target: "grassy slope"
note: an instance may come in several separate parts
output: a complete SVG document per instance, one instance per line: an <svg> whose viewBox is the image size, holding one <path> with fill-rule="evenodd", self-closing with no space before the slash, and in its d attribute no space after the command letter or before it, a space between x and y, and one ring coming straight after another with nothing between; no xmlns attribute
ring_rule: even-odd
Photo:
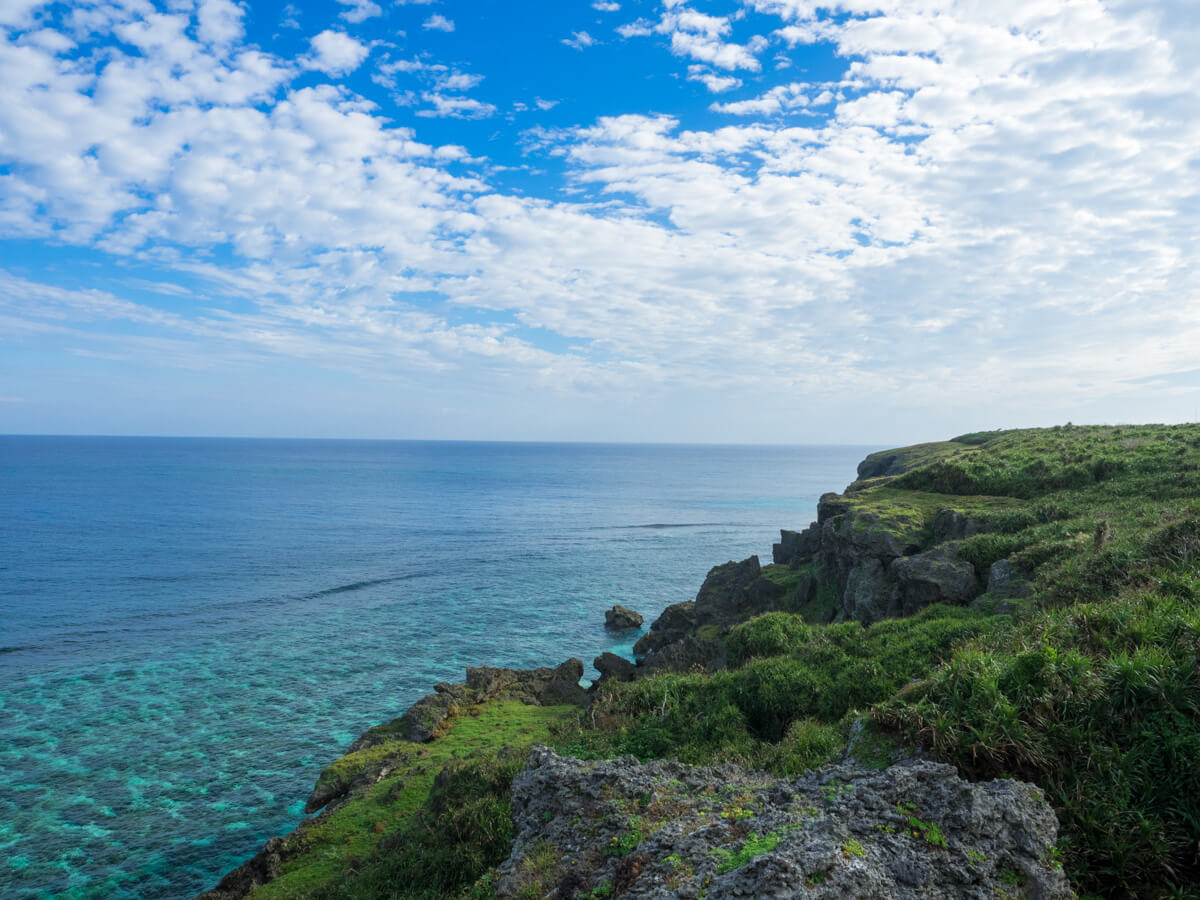
<svg viewBox="0 0 1200 900"><path fill-rule="evenodd" d="M281 876L251 893L252 900L315 896L331 888L336 895L349 896L344 887L351 871L369 869L379 844L395 843L398 834L410 839L420 823L412 821L430 809L435 777L450 764L458 771L500 778L503 790L479 806L470 842L479 845L502 837L504 849L512 835L504 832L508 814L507 793L512 776L524 761L524 750L535 743L548 741L550 726L570 716L576 707L533 707L512 701L488 703L459 715L446 733L425 745L394 741L341 757L323 772L320 780L338 779L362 769L365 763L388 756L396 761L392 772L305 832L305 853L285 863ZM452 880L469 883L496 860L489 858L470 872L454 872ZM478 788L476 801L483 801L488 778L477 778L468 789ZM457 860L457 868L469 867L469 860ZM505 762L498 761L506 747ZM440 890L427 896L442 896ZM483 826L490 821L491 833Z"/></svg>
<svg viewBox="0 0 1200 900"><path fill-rule="evenodd" d="M937 509L954 507L988 523L989 532L967 540L961 550L983 574L994 560L1010 558L1034 573L1034 592L1011 617L940 607L863 630L857 624L814 625L803 616L773 613L739 626L729 638L735 669L711 676L671 675L603 688L593 727L581 728L564 748L583 755L677 756L693 763L727 759L786 773L822 763L842 749L852 721L865 712L892 740L922 745L976 778L1014 775L1040 784L1061 815L1063 860L1079 889L1104 895L1177 896L1199 880L1200 814L1200 426L1095 428L1069 427L965 435L899 458L924 463L896 477L865 478L846 499L926 546ZM793 584L798 574L768 566L767 578Z"/></svg>

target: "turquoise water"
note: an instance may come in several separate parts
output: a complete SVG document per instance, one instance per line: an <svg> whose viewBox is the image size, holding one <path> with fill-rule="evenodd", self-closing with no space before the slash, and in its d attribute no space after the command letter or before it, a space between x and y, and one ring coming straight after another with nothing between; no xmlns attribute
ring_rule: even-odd
<svg viewBox="0 0 1200 900"><path fill-rule="evenodd" d="M0 893L3 897L186 897L213 885L220 875L301 821L304 801L320 770L367 727L397 715L440 680L461 680L466 664L536 666L578 656L588 662L605 648L627 653L632 640L605 632L602 611L618 601L654 618L667 604L692 598L711 565L757 553L766 560L780 527L802 526L813 518L819 493L844 486L869 448L564 445L467 443L0 437Z"/></svg>

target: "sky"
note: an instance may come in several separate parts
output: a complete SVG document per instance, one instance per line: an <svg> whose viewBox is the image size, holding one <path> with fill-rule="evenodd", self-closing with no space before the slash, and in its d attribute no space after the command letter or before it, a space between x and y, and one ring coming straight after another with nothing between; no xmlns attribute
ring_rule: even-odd
<svg viewBox="0 0 1200 900"><path fill-rule="evenodd" d="M998 427L1200 419L1200 5L1193 0L595 0L347 0L306 4L122 0L60 4L0 0L0 433L29 433L768 443L908 443Z"/></svg>

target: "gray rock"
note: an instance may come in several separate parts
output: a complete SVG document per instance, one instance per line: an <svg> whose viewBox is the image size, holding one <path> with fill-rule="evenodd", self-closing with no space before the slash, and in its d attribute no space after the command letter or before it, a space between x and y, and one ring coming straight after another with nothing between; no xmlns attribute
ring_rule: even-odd
<svg viewBox="0 0 1200 900"><path fill-rule="evenodd" d="M957 510L949 508L943 508L936 513L933 523L933 535L935 543L940 543L948 541L959 541L983 532L983 525L977 520Z"/></svg>
<svg viewBox="0 0 1200 900"><path fill-rule="evenodd" d="M1029 596L1032 590L1031 573L1006 558L995 562L990 566L987 585L987 592L994 597L1003 599L1022 598Z"/></svg>
<svg viewBox="0 0 1200 900"><path fill-rule="evenodd" d="M605 621L606 627L616 630L626 630L636 628L640 628L644 620L642 614L618 604L605 612Z"/></svg>
<svg viewBox="0 0 1200 900"><path fill-rule="evenodd" d="M820 497L818 503L818 516L817 523L821 524L833 518L847 514L852 509L852 504L841 495L833 492L827 492Z"/></svg>
<svg viewBox="0 0 1200 900"><path fill-rule="evenodd" d="M608 680L619 681L633 681L637 676L637 668L635 664L624 658L610 652L605 652L595 658L593 664L600 674L600 681Z"/></svg>
<svg viewBox="0 0 1200 900"><path fill-rule="evenodd" d="M667 645L644 658L638 666L637 676L666 672L685 673L694 671L710 673L727 667L727 649L723 642L698 639L690 635L686 637Z"/></svg>
<svg viewBox="0 0 1200 900"><path fill-rule="evenodd" d="M819 551L820 547L821 533L820 527L815 523L800 532L781 529L781 539L779 543L773 545L772 561L777 564L794 566L806 561Z"/></svg>
<svg viewBox="0 0 1200 900"><path fill-rule="evenodd" d="M684 637L693 632L700 623L694 600L670 605L652 624L650 632L642 636L634 645L634 653L640 656L650 653Z"/></svg>
<svg viewBox="0 0 1200 900"><path fill-rule="evenodd" d="M198 895L194 900L240 900L252 891L279 876L282 868L285 838L275 837L268 840L262 850L252 858L224 876L215 888Z"/></svg>
<svg viewBox="0 0 1200 900"><path fill-rule="evenodd" d="M1050 861L1058 824L1039 789L1010 779L974 784L961 780L951 766L914 760L880 771L849 765L831 766L795 780L781 780L728 765L702 769L673 762L638 763L634 758L584 763L538 747L513 784L512 807L518 833L510 856L498 869L496 896L576 897L599 889L627 898L895 898L899 900L1012 897L1018 881L1021 895L1043 900L1074 897L1064 874Z"/></svg>
<svg viewBox="0 0 1200 900"><path fill-rule="evenodd" d="M956 543L946 543L926 552L897 559L890 565L890 572L899 584L901 595L901 611L903 615L910 615L934 603L966 605L978 595L979 589L974 566L958 557Z"/></svg>
<svg viewBox="0 0 1200 900"><path fill-rule="evenodd" d="M900 590L898 584L888 573L881 562L875 558L867 558L850 572L842 598L842 620L857 620L868 625L885 618L897 616L900 611Z"/></svg>

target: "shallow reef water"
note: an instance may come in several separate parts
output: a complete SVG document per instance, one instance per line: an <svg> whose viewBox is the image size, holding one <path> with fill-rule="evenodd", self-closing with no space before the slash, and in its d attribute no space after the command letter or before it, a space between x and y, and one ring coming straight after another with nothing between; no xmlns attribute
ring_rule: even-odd
<svg viewBox="0 0 1200 900"><path fill-rule="evenodd" d="M710 566L757 552L766 560L780 527L803 526L814 516L818 494L847 484L867 448L0 437L0 772L0 896L185 897L204 889L268 839L294 828L318 771L369 726L396 716L440 680L461 680L465 665L545 666L574 655L588 661L605 648L628 654L635 636L607 633L602 612L615 602L634 607L651 621L667 604L692 597Z"/></svg>

